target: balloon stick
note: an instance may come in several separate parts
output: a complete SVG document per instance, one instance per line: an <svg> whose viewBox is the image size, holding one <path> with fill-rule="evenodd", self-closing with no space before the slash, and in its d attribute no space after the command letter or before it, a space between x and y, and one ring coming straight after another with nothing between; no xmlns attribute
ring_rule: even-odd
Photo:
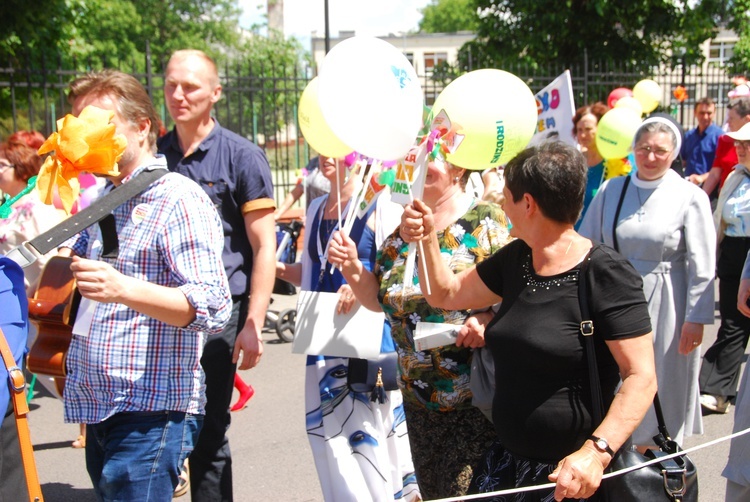
<svg viewBox="0 0 750 502"><path fill-rule="evenodd" d="M378 160L374 160L371 165L371 166L366 175L361 190L359 190L352 210L347 213L347 216L343 231L348 236L356 218L358 212L357 210L365 195L373 174L380 169L381 162Z"/></svg>
<svg viewBox="0 0 750 502"><path fill-rule="evenodd" d="M424 264L424 252L423 243L420 239L417 244L419 248L420 259L423 263L425 285L427 294L431 296L431 291L429 279L427 272L426 262ZM427 166L426 157L424 157L425 160L419 173L422 178L422 182L421 186L424 186L424 179L426 178ZM414 243L410 243L409 255L407 259L407 263L406 268L409 268L408 260L412 259L412 268L413 266ZM409 195L410 202L413 206L414 198L410 188Z"/></svg>
<svg viewBox="0 0 750 502"><path fill-rule="evenodd" d="M341 229L342 227L341 199L340 174L338 159L335 160L336 166L336 182L337 204L338 228Z"/></svg>

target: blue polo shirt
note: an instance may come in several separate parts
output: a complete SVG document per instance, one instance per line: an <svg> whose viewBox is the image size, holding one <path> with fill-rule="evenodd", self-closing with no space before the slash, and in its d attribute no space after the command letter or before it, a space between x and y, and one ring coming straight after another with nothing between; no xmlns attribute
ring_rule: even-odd
<svg viewBox="0 0 750 502"><path fill-rule="evenodd" d="M175 128L158 140L159 152L165 155L170 170L184 175L196 181L205 191L215 205L222 219L225 243L222 257L233 296L248 295L253 261L253 254L245 228L244 215L252 211L275 207L273 187L269 164L263 150L248 140L224 128L214 118L215 126L193 153L184 158Z"/></svg>
<svg viewBox="0 0 750 502"><path fill-rule="evenodd" d="M7 341L16 363L20 367L25 352L28 332L28 307L23 272L20 266L7 257L0 256L0 327ZM0 360L0 417L4 416L9 402L8 372L4 363Z"/></svg>
<svg viewBox="0 0 750 502"><path fill-rule="evenodd" d="M724 131L719 127L712 123L702 134L695 128L687 132L684 139L681 150L681 155L686 164L685 171L686 176L693 174L703 174L709 171L713 164L714 159L719 137L723 135Z"/></svg>

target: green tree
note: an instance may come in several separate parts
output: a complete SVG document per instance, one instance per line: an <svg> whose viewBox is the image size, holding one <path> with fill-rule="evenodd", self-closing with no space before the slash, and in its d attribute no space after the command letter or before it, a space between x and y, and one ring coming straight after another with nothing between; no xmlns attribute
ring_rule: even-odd
<svg viewBox="0 0 750 502"><path fill-rule="evenodd" d="M674 63L683 58L689 63L699 61L701 57L699 45L714 34L723 4L722 0L701 0L696 3L667 0L635 0L624 2L605 0L477 0L479 21L478 38L464 48L462 59L464 63L470 55L476 62L526 62L532 64L544 64L554 62L570 63L580 60L585 48L592 59L611 60L649 65L661 63Z"/></svg>
<svg viewBox="0 0 750 502"><path fill-rule="evenodd" d="M3 30L0 34L0 60L21 64L56 61L58 56L77 60L85 67L90 59L107 62L124 61L146 53L146 41L150 42L154 61L158 66L176 49L189 47L204 50L216 58L239 46L241 37L237 0L101 0L45 0L42 7L27 0L4 0L0 9Z"/></svg>
<svg viewBox="0 0 750 502"><path fill-rule="evenodd" d="M734 30L739 38L738 42L735 44L731 61L733 68L736 73L746 75L750 70L750 0L734 0L728 9L728 27Z"/></svg>
<svg viewBox="0 0 750 502"><path fill-rule="evenodd" d="M474 31L478 28L477 5L476 0L430 0L432 2L419 11L424 15L419 24L419 31L429 33L451 33L461 31Z"/></svg>
<svg viewBox="0 0 750 502"><path fill-rule="evenodd" d="M70 38L72 30L73 15L67 0L49 0L44 2L43 9L28 0L3 0L0 4L0 64L6 64L18 61L31 55L47 52L54 54L67 50L65 42Z"/></svg>
<svg viewBox="0 0 750 502"><path fill-rule="evenodd" d="M154 102L166 123L170 123L160 89L163 83L159 76L172 52L187 48L204 50L216 60L224 85L224 98L217 105L217 113L225 126L247 136L273 138L285 124L294 123L296 102L309 77L303 70L305 55L299 43L274 32L265 37L258 34L265 26L256 26L253 33L239 29L237 0L67 0L44 0L44 11L28 0L0 0L0 78L24 84L23 91L16 89L13 98L8 87L0 88L0 138L19 128L33 128L49 132L54 117L59 117L67 111L67 104L58 89L50 90L49 82L65 84L73 76L44 73L40 69L55 70L59 60L65 70L84 71L116 66L145 80L147 45L151 48L150 71Z"/></svg>

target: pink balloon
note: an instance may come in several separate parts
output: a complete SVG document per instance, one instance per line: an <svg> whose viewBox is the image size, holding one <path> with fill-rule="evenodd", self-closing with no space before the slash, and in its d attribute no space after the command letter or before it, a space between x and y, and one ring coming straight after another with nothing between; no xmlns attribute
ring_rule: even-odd
<svg viewBox="0 0 750 502"><path fill-rule="evenodd" d="M98 191L96 185L94 185L82 191L79 200L79 205L80 209L84 209L89 206L96 196Z"/></svg>
<svg viewBox="0 0 750 502"><path fill-rule="evenodd" d="M96 178L93 174L87 173L81 173L78 177L79 182L81 190L83 190L95 185L97 182Z"/></svg>
<svg viewBox="0 0 750 502"><path fill-rule="evenodd" d="M620 99L627 96L632 98L633 94L631 89L620 87L615 89L609 94L608 98L607 103L610 109L615 107L616 102Z"/></svg>
<svg viewBox="0 0 750 502"><path fill-rule="evenodd" d="M345 163L347 167L351 167L356 161L358 157L358 156L357 152L351 152L351 153L345 156Z"/></svg>

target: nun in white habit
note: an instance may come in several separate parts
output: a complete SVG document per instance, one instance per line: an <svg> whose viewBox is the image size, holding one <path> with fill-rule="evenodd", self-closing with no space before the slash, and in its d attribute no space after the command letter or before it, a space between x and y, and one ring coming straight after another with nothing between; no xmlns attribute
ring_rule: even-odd
<svg viewBox="0 0 750 502"><path fill-rule="evenodd" d="M615 248L629 260L642 277L652 323L659 395L668 429L672 437L681 443L686 436L703 433L698 381L700 366L700 348L703 338L704 325L714 323L714 281L716 236L708 197L701 189L681 177L669 167L680 151L681 137L678 128L666 118L656 117L645 120L636 133L633 145L638 171L630 176L612 179L605 183L592 201L580 228L580 234ZM658 431L653 408L633 435L633 443L640 446L654 445L653 437Z"/></svg>

